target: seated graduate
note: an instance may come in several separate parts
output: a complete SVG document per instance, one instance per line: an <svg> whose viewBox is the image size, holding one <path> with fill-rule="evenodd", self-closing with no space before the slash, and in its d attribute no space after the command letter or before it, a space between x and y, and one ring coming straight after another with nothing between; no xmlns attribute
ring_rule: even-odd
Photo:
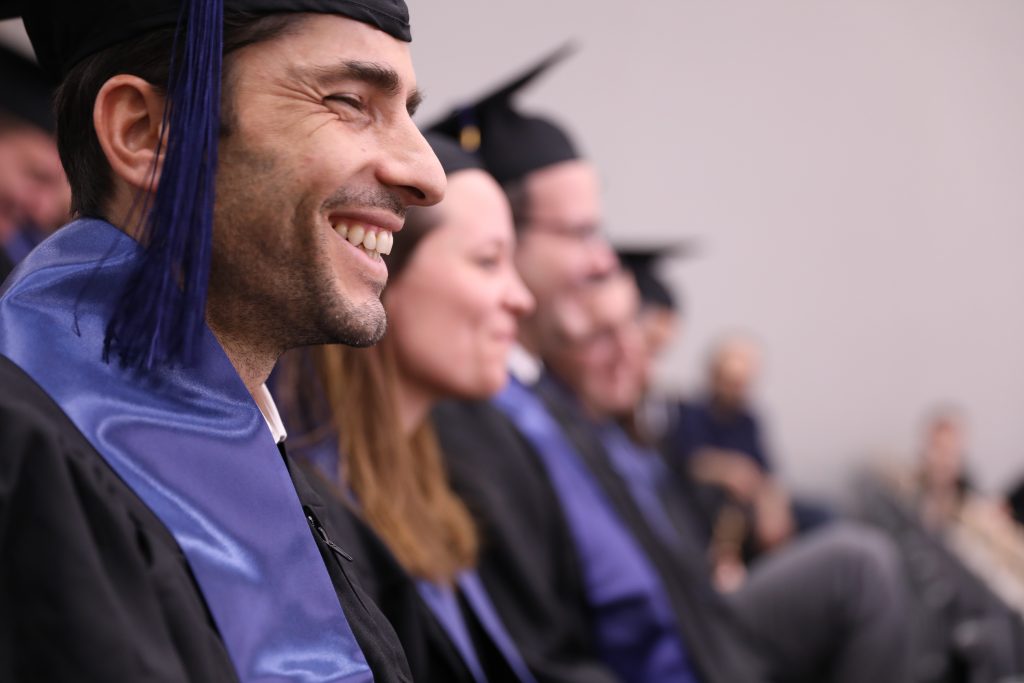
<svg viewBox="0 0 1024 683"><path fill-rule="evenodd" d="M606 531L599 541L609 546L616 535L612 520L620 520L633 544L636 577L647 563L651 595L666 594L675 614L659 618L654 599L638 600L636 624L662 624L667 636L674 631L678 641L693 649L695 644L684 624L686 591L704 591L704 603L715 602L711 595L709 569L694 530L692 512L660 454L635 442L617 421L642 399L650 362L639 317L639 294L630 274L616 273L587 287L570 319L541 343L546 372L537 388L576 449L574 454L592 479L562 471L559 491L568 512L585 507L591 536L604 523ZM895 551L879 534L856 527L835 525L813 534L756 564L741 588L719 602L721 609L732 613L737 621L720 620L717 626L733 630L735 644L750 636L750 654L764 660L771 681L905 681L907 673L906 599ZM626 680L680 680L660 674L645 676L638 671ZM714 628L714 623L700 621L707 609L698 616L697 629ZM621 585L629 574L620 566ZM581 547L587 542L584 533L579 534ZM589 503L586 498L588 486L593 491Z"/></svg>
<svg viewBox="0 0 1024 683"><path fill-rule="evenodd" d="M0 284L12 268L47 234L67 221L70 204L70 190L59 156L54 136L54 120L51 105L54 86L38 66L5 46L0 45Z"/></svg>
<svg viewBox="0 0 1024 683"><path fill-rule="evenodd" d="M450 488L428 415L435 402L446 397L485 399L500 390L507 381L506 358L516 335L517 319L534 305L512 262L515 238L509 205L498 183L479 167L479 162L447 137L426 134L448 175L447 197L435 208L410 210L399 242L382 250L390 270L389 281L382 298L388 318L388 332L377 346L363 350L330 345L312 351L319 382L305 382L302 367L282 381L301 383L288 391L308 396L313 385L324 391L330 435L305 453L306 459L334 483L337 494L369 528L358 538L343 538L343 547L354 554L361 549L363 583L395 627L409 659L415 681L530 682L534 681L475 572L479 543L473 518ZM350 241L364 238L354 227L348 230Z"/></svg>
<svg viewBox="0 0 1024 683"><path fill-rule="evenodd" d="M331 541L332 521L318 518L318 495L284 451L280 419L264 383L281 352L312 343L371 343L383 332L384 316L379 297L387 273L375 252L341 239L334 226L359 222L385 242L401 227L406 207L439 202L446 184L440 164L411 119L419 97L409 54L407 10L400 0L229 0L227 10L219 0L37 0L17 2L40 63L50 75L64 79L57 94L58 142L78 219L56 231L24 259L0 289L0 676L4 682L270 681L409 682L412 678L395 633ZM13 4L0 3L0 19Z"/></svg>

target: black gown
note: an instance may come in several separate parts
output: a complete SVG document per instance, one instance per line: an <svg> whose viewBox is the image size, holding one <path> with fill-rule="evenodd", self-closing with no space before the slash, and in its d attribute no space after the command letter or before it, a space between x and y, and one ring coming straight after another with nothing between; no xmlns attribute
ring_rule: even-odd
<svg viewBox="0 0 1024 683"><path fill-rule="evenodd" d="M334 540L357 558L356 571L361 585L391 623L405 651L414 680L426 682L476 683L475 678L444 629L419 594L415 581L399 563L390 550L369 526L342 502L334 487L315 466L299 459L300 467L307 479L320 493L321 500L326 502L320 509L324 519L330 520L337 536ZM519 683L519 680L464 600L460 599L461 612L488 683Z"/></svg>
<svg viewBox="0 0 1024 683"><path fill-rule="evenodd" d="M7 683L61 682L134 683L141 681L205 683L239 680L183 553L166 527L116 474L56 404L18 366L0 356L0 681ZM324 540L343 536L322 497L297 467L289 466L298 497L324 529L314 534L344 613L378 683L413 681L402 649L390 624L360 587L356 567L339 544Z"/></svg>
<svg viewBox="0 0 1024 683"><path fill-rule="evenodd" d="M432 415L453 487L467 504L477 523L481 539L480 576L501 617L539 683L614 683L617 679L596 654L579 562L560 504L538 458L507 419L489 403L453 401L438 405Z"/></svg>

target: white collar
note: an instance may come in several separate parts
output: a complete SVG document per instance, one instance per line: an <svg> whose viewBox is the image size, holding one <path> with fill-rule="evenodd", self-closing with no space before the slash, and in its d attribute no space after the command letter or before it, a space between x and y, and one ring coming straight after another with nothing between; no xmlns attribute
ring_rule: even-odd
<svg viewBox="0 0 1024 683"><path fill-rule="evenodd" d="M507 366L512 376L526 386L534 386L539 380L543 370L543 363L538 357L527 350L521 345L517 343L510 348L507 359Z"/></svg>
<svg viewBox="0 0 1024 683"><path fill-rule="evenodd" d="M261 384L259 388L254 392L253 397L277 445L284 442L287 436L280 414L269 390L265 384Z"/></svg>

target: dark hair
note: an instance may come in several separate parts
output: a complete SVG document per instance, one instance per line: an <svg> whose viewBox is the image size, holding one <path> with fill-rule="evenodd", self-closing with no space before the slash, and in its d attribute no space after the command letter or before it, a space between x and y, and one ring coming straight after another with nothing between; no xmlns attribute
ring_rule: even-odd
<svg viewBox="0 0 1024 683"><path fill-rule="evenodd" d="M105 82L117 74L132 74L163 90L167 86L175 32L175 26L155 30L97 52L84 59L70 70L55 94L58 150L72 190L72 213L76 215L102 217L103 203L108 200L112 186L111 169L100 145L93 123L93 112L97 95ZM285 33L298 20L299 14L258 15L234 11L224 11L224 74L222 94L221 136L229 133L233 119L229 55L242 47L269 40Z"/></svg>

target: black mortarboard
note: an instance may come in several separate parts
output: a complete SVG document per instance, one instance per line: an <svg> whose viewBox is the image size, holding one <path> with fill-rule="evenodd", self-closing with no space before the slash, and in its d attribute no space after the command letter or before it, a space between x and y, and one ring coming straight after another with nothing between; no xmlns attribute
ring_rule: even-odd
<svg viewBox="0 0 1024 683"><path fill-rule="evenodd" d="M462 147L468 151L479 153L486 169L501 183L517 180L531 172L559 162L578 159L579 155L565 130L547 118L524 115L513 106L514 96L538 76L573 52L573 46L566 44L505 85L472 103L458 107L444 119L427 127L459 141Z"/></svg>
<svg viewBox="0 0 1024 683"><path fill-rule="evenodd" d="M668 245L642 247L636 246L625 246L615 249L623 267L634 275L643 304L677 311L680 307L676 298L666 284L656 273L659 263L668 258L690 256L695 252L694 245L686 243L676 243Z"/></svg>
<svg viewBox="0 0 1024 683"><path fill-rule="evenodd" d="M171 64L164 121L166 148L158 186L151 202L141 238L146 252L107 329L106 350L114 350L124 364L145 368L172 360L190 361L204 325L212 236L215 174L217 159L225 10L252 16L298 12L335 14L366 23L404 42L411 39L405 0L0 0L0 19L21 15L41 66L48 73L61 79L82 59L101 50L161 28L174 28L179 50L175 50Z"/></svg>
<svg viewBox="0 0 1024 683"><path fill-rule="evenodd" d="M54 131L54 119L51 100L53 91L53 84L44 74L37 64L4 46L0 46L0 112L5 112L17 118L33 124L49 132Z"/></svg>
<svg viewBox="0 0 1024 683"><path fill-rule="evenodd" d="M221 0L217 3L180 0L14 0L0 1L0 19L16 16L22 16L40 64L51 76L62 77L79 61L90 54L150 31L175 25L182 14L183 4L223 4L223 10L243 12L255 16L277 13L300 12L338 14L372 25L396 38L407 42L411 40L408 10L404 0Z"/></svg>

